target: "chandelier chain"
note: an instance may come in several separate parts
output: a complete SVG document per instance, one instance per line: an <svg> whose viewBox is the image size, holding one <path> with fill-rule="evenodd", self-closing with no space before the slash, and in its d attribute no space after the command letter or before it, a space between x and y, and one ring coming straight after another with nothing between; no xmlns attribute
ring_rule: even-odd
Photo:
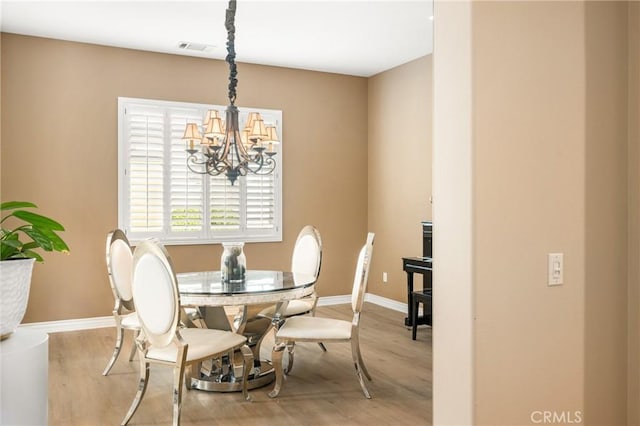
<svg viewBox="0 0 640 426"><path fill-rule="evenodd" d="M237 66L235 60L236 53L235 50L235 24L236 0L230 0L226 13L225 26L227 30L227 55L225 60L229 65L229 74L228 97L231 105L234 105L237 96L236 89L238 81L237 78Z"/></svg>
<svg viewBox="0 0 640 426"><path fill-rule="evenodd" d="M200 132L200 126L195 123L187 123L183 139L187 144L187 167L194 173L216 176L224 173L232 185L240 177L251 173L255 175L266 175L274 172L276 165L274 157L277 152L273 146L279 143L275 125L266 125L260 114L256 112L250 113L244 128L241 132L239 125L239 111L235 104L237 93L237 72L235 44L235 17L237 0L229 0L225 18L225 27L227 31L227 55L225 59L229 66L228 98L230 103L226 110L226 122L221 119L217 110L208 110L203 127L204 137Z"/></svg>

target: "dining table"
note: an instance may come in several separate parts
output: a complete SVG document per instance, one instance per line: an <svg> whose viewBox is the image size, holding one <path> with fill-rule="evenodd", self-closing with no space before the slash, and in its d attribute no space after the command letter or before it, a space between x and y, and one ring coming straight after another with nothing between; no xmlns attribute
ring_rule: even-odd
<svg viewBox="0 0 640 426"><path fill-rule="evenodd" d="M249 345L254 354L254 366L249 375L248 389L265 386L275 379L274 369L270 361L260 357L261 342L271 329L278 329L289 301L313 294L316 279L313 275L283 271L259 270L246 270L244 279L235 281L224 281L220 271L185 272L176 274L179 289L181 306L187 308L197 308L198 318L192 325L231 331L247 336ZM221 359L203 363L202 367L192 380L191 387L202 390L224 392L242 391L241 360L239 354L230 354ZM261 306L268 307L276 304L275 314L268 316L261 315L251 307Z"/></svg>

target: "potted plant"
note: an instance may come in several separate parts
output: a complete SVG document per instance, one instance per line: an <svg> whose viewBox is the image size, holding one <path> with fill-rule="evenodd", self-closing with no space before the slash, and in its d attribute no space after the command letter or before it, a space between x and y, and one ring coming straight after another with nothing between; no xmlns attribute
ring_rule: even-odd
<svg viewBox="0 0 640 426"><path fill-rule="evenodd" d="M64 231L64 226L52 219L25 209L38 208L34 203L21 201L11 201L0 204L0 212L2 216L0 223L0 339L4 339L14 332L24 316L27 304L33 265L35 261L43 262L42 255L34 250L41 249L45 251L56 251L68 253L69 248L57 232Z"/></svg>

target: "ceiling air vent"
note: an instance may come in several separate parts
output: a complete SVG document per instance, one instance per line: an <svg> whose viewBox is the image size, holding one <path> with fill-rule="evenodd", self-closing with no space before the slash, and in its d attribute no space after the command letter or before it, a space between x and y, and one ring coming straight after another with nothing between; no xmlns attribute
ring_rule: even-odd
<svg viewBox="0 0 640 426"><path fill-rule="evenodd" d="M185 42L183 41L178 44L178 48L185 50L192 50L202 52L208 52L214 49L215 46L206 44L190 42Z"/></svg>

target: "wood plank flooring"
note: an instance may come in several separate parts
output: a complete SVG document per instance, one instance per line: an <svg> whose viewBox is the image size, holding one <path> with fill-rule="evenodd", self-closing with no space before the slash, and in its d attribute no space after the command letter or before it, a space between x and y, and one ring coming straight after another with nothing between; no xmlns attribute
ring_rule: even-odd
<svg viewBox="0 0 640 426"><path fill-rule="evenodd" d="M273 385L251 390L252 402L244 402L240 393L212 393L193 390L183 392L181 425L430 425L432 417L432 361L431 328L419 327L417 341L411 341L411 330L402 325L404 314L366 303L361 324L361 348L364 360L373 380L367 383L373 399L367 400L363 395L355 375L348 343L327 344L328 352L324 353L316 344L302 343L296 346L294 367L277 400L267 396ZM49 353L49 425L62 425L96 426L120 424L135 394L138 374L137 358L132 363L127 361L132 335L127 333L120 357L107 378L101 375L113 348L115 332L111 327L91 330L50 334ZM172 424L171 387L172 376L169 368L152 366L148 390L130 425L157 425ZM318 307L318 316L351 320L350 305Z"/></svg>

